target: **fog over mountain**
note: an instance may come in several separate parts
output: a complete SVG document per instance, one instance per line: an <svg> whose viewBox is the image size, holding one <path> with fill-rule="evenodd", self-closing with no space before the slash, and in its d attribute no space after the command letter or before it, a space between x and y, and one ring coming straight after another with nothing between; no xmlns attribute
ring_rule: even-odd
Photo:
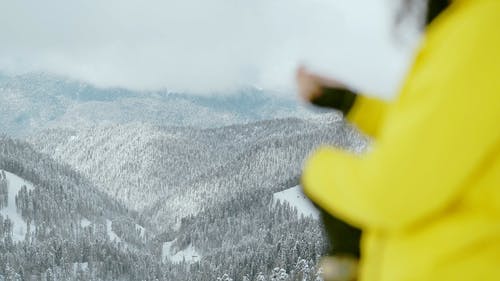
<svg viewBox="0 0 500 281"><path fill-rule="evenodd" d="M121 88L100 88L88 83L48 74L38 73L16 76L11 76L0 73L0 117L2 121L0 132L12 135L27 135L48 128L60 127L73 128L87 127L99 124L123 124L132 122L153 124L161 126L190 126L202 128L219 127L228 125L276 118L313 116L315 112L302 105L291 92L288 96L278 94L253 87L247 87L228 93L215 93L210 96L199 96L188 93L177 93L166 90L150 92L144 91L132 91Z"/></svg>
<svg viewBox="0 0 500 281"><path fill-rule="evenodd" d="M333 76L349 86L367 93L374 93L387 98L392 97L399 87L401 80L413 58L413 51L419 39L418 23L412 22L396 27L395 19L401 7L400 0L352 0L348 1L306 0L206 0L155 0L145 3L137 0L103 1L96 0L76 1L49 0L37 3L25 0L0 2L0 71L16 74L35 72L55 73L103 87L119 87L141 91L168 88L173 91L209 95L213 92L234 91L246 85L254 85L282 93L294 89L294 73L300 63L326 75Z"/></svg>

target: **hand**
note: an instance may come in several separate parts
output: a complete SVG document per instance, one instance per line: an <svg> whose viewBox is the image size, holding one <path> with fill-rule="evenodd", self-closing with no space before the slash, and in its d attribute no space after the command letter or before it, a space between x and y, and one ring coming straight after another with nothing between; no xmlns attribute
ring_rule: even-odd
<svg viewBox="0 0 500 281"><path fill-rule="evenodd" d="M296 76L299 94L304 100L317 106L335 109L341 111L345 117L350 111L353 106L357 95L353 92L347 89L347 87L341 83L333 79L320 76L307 71L302 65L297 71Z"/></svg>
<svg viewBox="0 0 500 281"><path fill-rule="evenodd" d="M313 73L307 70L304 66L300 66L297 71L296 76L297 85L299 94L304 101L310 102L321 96L324 88L329 88L346 89L345 85L331 78L324 77Z"/></svg>

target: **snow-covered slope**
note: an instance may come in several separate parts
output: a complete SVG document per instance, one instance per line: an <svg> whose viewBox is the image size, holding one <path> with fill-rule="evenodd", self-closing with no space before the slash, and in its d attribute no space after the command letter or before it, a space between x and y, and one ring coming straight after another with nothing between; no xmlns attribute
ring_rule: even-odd
<svg viewBox="0 0 500 281"><path fill-rule="evenodd" d="M297 209L298 215L308 216L317 219L319 218L319 212L314 206L308 198L304 195L300 186L297 186L290 188L280 192L274 193L273 200L276 204L278 201L282 203L286 202L291 206Z"/></svg>
<svg viewBox="0 0 500 281"><path fill-rule="evenodd" d="M83 218L80 220L80 224L82 228L84 228L89 226L93 223L92 222L85 218Z"/></svg>
<svg viewBox="0 0 500 281"><path fill-rule="evenodd" d="M8 183L8 203L6 207L0 209L0 213L4 218L8 218L12 221L13 225L13 242L23 241L28 230L28 226L26 222L22 217L16 206L16 196L19 192L21 190L22 186L26 186L28 191L34 189L33 185L29 182L21 178L16 175L6 171L0 170L0 173L4 172ZM30 224L30 231L34 232L34 226Z"/></svg>
<svg viewBox="0 0 500 281"><path fill-rule="evenodd" d="M162 260L165 262L177 263L184 262L191 263L198 262L202 257L191 244L186 248L182 250L176 252L172 247L176 240L172 240L174 241L164 242L162 250Z"/></svg>
<svg viewBox="0 0 500 281"><path fill-rule="evenodd" d="M110 240L112 240L111 241L122 242L121 238L112 230L112 221L108 219L106 219L106 230Z"/></svg>

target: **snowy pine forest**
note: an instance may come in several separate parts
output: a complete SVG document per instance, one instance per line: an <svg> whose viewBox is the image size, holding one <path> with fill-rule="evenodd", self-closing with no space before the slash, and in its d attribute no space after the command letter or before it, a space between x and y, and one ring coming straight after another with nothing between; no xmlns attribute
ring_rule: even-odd
<svg viewBox="0 0 500 281"><path fill-rule="evenodd" d="M234 95L195 96L168 92L136 92L120 89L101 89L85 83L46 74L12 76L0 75L0 281L23 280L57 281L62 280L155 280L266 281L270 280L309 281L321 280L321 270L316 263L328 247L318 217L298 191L303 160L317 147L327 144L358 152L364 149L369 141L354 128L344 122L338 113L312 111L289 99L250 87Z"/></svg>

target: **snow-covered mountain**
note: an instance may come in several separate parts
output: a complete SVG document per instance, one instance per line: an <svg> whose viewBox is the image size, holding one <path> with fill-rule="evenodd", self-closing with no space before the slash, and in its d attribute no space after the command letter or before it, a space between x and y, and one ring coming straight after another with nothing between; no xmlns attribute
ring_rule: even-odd
<svg viewBox="0 0 500 281"><path fill-rule="evenodd" d="M10 172L9 177L33 185L32 193L19 191L16 207L25 223L35 226L34 240L20 240L11 244L12 238L0 239L0 248L7 246L9 250L0 253L0 261L7 265L0 274L13 279L21 268L27 275L59 280L214 280L222 276L243 280L274 276L279 272L291 280L314 280L318 276L317 259L325 250L326 245L318 220L307 216L299 216L293 197L277 202L280 192L297 185L301 159L315 146L321 143L330 143L354 150L361 150L366 143L354 129L345 124L335 115L326 115L319 118L305 120L291 119L268 121L213 129L165 128L132 124L100 127L79 131L65 129L44 131L30 140L37 146L3 137L0 142L0 169ZM103 191L112 186L121 193L135 195L143 192L152 201L136 212L115 201L113 194ZM166 185L166 190L151 188L141 182L166 169L165 176L176 169L179 174L158 180L168 182L175 179L179 186ZM33 261L22 255L26 245L37 245L33 250L42 254ZM91 181L87 180L83 167L95 174ZM124 180L122 189L111 180ZM7 229L3 237L12 237L12 230ZM48 154L41 154L36 151L43 146ZM82 173L72 170L79 162ZM121 174L121 169L129 166L133 168ZM192 154L194 158L188 158L183 165L184 157ZM194 175L189 176L203 166L207 166ZM48 156L56 156L57 163ZM126 205L134 206L132 199ZM146 168L140 169L143 160ZM76 161L70 165L64 163Z"/></svg>
<svg viewBox="0 0 500 281"><path fill-rule="evenodd" d="M24 140L0 136L0 279L87 280L275 280L319 280L317 262L327 245L316 214L298 188L302 162L313 149L327 143L354 151L363 151L368 140L341 119L338 113L312 113L291 101L250 88L232 96L199 97L165 92L133 92L121 89L100 89L84 83L43 74L12 77L0 76L0 131Z"/></svg>
<svg viewBox="0 0 500 281"><path fill-rule="evenodd" d="M240 123L294 116L304 117L314 115L291 97L250 87L228 94L215 93L209 96L198 96L180 93L173 93L166 90L137 92L119 88L99 88L83 82L42 73L29 74L16 76L9 76L0 74L0 133L16 136L24 136L43 129L56 127L77 128L84 126L108 124L125 124L131 122L147 123L162 126L191 126L203 128L217 127Z"/></svg>

